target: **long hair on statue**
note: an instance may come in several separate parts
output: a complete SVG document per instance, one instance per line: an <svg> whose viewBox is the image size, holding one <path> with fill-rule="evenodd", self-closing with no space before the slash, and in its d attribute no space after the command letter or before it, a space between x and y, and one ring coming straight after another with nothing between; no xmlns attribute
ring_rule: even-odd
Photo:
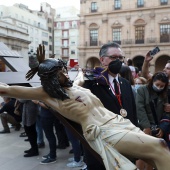
<svg viewBox="0 0 170 170"><path fill-rule="evenodd" d="M69 97L63 87L70 87L72 86L72 82L63 74L64 63L62 60L50 59L46 59L39 65L38 72L38 76L39 76L41 81L41 85L42 85L44 90L52 97L63 100L66 99L70 98Z"/></svg>
<svg viewBox="0 0 170 170"><path fill-rule="evenodd" d="M62 100L70 98L64 89L64 87L70 87L72 86L72 82L63 74L65 70L67 73L67 68L66 64L63 60L59 59L54 59L54 54L52 58L45 59L45 48L43 44L43 46L39 45L39 46L37 49L37 54L33 53L33 51L28 53L29 55L29 65L31 69L31 70L28 71L26 75L26 79L28 80L32 79L37 72L38 72L38 77L39 75L41 81L41 85L43 86L44 91L46 91L51 97L56 98Z"/></svg>

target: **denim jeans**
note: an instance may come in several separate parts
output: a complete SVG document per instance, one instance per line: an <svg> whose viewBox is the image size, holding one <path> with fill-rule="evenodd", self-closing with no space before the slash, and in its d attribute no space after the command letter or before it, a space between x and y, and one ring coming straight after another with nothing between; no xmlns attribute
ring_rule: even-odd
<svg viewBox="0 0 170 170"><path fill-rule="evenodd" d="M72 131L71 133L69 129L65 127L66 133L68 138L72 145L74 156L74 160L77 162L79 162L81 157L82 150L81 149L79 140L72 134Z"/></svg>
<svg viewBox="0 0 170 170"><path fill-rule="evenodd" d="M41 117L42 116L38 115L36 120L36 124L37 138L37 143L39 144L44 143L44 138L42 126L41 121Z"/></svg>
<svg viewBox="0 0 170 170"><path fill-rule="evenodd" d="M49 143L50 152L49 155L50 153L50 158L55 159L56 157L56 138L54 132L54 128L53 130L54 126L54 117L41 117L42 128L43 128L45 135Z"/></svg>

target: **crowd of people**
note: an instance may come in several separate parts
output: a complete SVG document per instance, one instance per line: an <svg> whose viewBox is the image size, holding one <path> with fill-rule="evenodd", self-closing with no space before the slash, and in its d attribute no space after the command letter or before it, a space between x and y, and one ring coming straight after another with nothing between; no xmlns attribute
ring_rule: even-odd
<svg viewBox="0 0 170 170"><path fill-rule="evenodd" d="M46 60L38 65L38 74L41 79L41 83L45 91L50 97L46 96L43 91L38 89L34 95L32 91L16 87L16 92L5 91L5 86L0 88L0 93L19 98L30 98L34 100L17 99L23 104L22 119L20 115L16 115L15 110L15 99L3 96L4 100L0 111L2 124L4 128L0 133L10 133L7 123L14 125L16 130L20 129L22 123L31 146L29 150L23 151L26 153L24 157L36 156L39 154L38 147L38 143L43 143L45 141L37 142L42 129L49 143L49 153L41 158L45 159L40 164L56 163L56 151L57 147L64 149L71 143L73 149L74 157L70 159L67 166L72 168L76 167L80 167L84 170L102 170L123 169L130 170L134 169L145 170L159 169L164 170L169 166L170 158L170 154L167 148L170 147L170 87L169 83L170 75L170 61L168 61L163 70L155 73L152 75L149 71L149 64L153 57L150 56L149 51L146 55L141 72L138 68L134 67L131 59L126 60L124 56L121 47L115 42L103 45L100 50L99 54L101 65L91 70L89 75L79 69L79 73L73 84L73 90L70 90L72 86L72 82L61 78L65 67L62 65L60 59L56 64L54 60ZM63 125L54 115L49 107L64 115L65 117L74 121L77 123L76 129L83 135L90 145L97 153L101 155L103 162L96 159L92 153L85 147L81 143L68 128ZM13 103L13 110L6 109L7 102L6 98ZM36 131L37 117L40 116L41 130L39 125ZM67 99L79 95L72 102L78 102L76 105ZM56 144L56 138L54 132L54 126L58 140L58 147ZM53 98L57 98L57 102L54 107ZM164 154L164 161L159 156L159 154ZM51 87L46 84L47 80L51 83ZM33 73L29 72L28 77L31 77ZM91 105L97 106L92 110ZM89 80L83 81L85 76ZM51 65L47 70L46 65ZM76 114L75 119L71 114ZM85 114L90 114L86 118ZM136 151L132 148L136 146ZM82 86L82 89L76 85ZM91 93L96 96L94 98ZM91 104L87 103L91 100ZM77 105L82 103L82 106ZM57 75L57 81L55 78ZM141 154L141 148L143 151Z"/></svg>

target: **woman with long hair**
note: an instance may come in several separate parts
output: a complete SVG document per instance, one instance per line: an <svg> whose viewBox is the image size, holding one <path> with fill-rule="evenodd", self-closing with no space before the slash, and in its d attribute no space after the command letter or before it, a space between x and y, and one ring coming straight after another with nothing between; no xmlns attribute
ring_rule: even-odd
<svg viewBox="0 0 170 170"><path fill-rule="evenodd" d="M168 78L168 77L165 73L161 72L158 72L153 75L152 79L150 79L148 84L141 86L137 89L136 99L137 115L139 121L139 125L141 129L144 133L149 135L154 136L157 138L163 138L164 134L163 130L160 126L160 121L165 114L164 109L164 103L166 103L167 99ZM137 165L140 170L142 170L146 168L147 170L151 170L152 168L150 165L139 162L138 163Z"/></svg>

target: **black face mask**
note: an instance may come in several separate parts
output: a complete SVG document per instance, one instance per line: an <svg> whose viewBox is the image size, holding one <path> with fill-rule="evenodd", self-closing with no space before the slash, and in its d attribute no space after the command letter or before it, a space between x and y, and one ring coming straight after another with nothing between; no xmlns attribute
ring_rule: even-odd
<svg viewBox="0 0 170 170"><path fill-rule="evenodd" d="M113 61L109 63L109 64L108 68L110 72L114 74L118 74L120 71L122 64L122 62L118 59L117 59Z"/></svg>

